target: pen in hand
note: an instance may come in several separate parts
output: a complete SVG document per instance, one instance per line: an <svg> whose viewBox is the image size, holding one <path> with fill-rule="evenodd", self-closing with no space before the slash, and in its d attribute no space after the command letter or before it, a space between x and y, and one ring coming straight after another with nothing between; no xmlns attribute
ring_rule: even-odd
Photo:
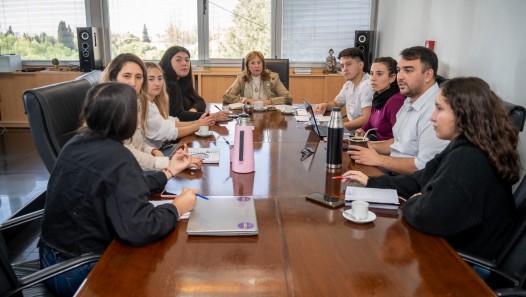
<svg viewBox="0 0 526 297"><path fill-rule="evenodd" d="M219 111L223 111L216 105L213 106L218 109Z"/></svg>
<svg viewBox="0 0 526 297"><path fill-rule="evenodd" d="M209 200L209 198L200 194L196 194L196 196L206 200Z"/></svg>
<svg viewBox="0 0 526 297"><path fill-rule="evenodd" d="M350 177L348 176L336 176L332 177L332 179L347 179Z"/></svg>

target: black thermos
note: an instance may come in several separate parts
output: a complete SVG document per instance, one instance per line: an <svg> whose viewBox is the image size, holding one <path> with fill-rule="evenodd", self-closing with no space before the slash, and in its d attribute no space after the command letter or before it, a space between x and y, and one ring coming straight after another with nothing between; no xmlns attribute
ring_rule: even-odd
<svg viewBox="0 0 526 297"><path fill-rule="evenodd" d="M342 153L343 131L343 120L341 114L341 107L333 107L330 120L328 126L327 154L326 163L326 167L332 169L341 168L342 164Z"/></svg>

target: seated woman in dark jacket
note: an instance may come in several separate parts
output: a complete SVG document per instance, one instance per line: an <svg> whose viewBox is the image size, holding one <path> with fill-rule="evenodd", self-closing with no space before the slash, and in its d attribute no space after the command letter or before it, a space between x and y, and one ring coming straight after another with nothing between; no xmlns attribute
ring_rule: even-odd
<svg viewBox="0 0 526 297"><path fill-rule="evenodd" d="M164 77L166 84L166 88L169 98L169 115L177 118L182 121L191 121L198 120L206 111L206 101L198 94L193 85L191 64L189 51L185 48L180 46L172 46L166 50L161 59L159 65L162 69L164 73ZM215 121L219 122L228 120L228 112L221 111L210 115L215 117Z"/></svg>
<svg viewBox="0 0 526 297"><path fill-rule="evenodd" d="M180 195L170 203L155 207L148 201L152 192L162 190L167 181L190 164L190 157L188 153L181 150L174 155L178 162L170 162L169 167L145 177L143 172L132 153L124 147L123 142L134 134L137 126L137 95L132 87L120 83L112 82L99 84L91 89L87 94L81 116L86 125L80 128L79 133L66 144L60 153L49 180L42 226L40 247L42 268L87 253L102 254L113 239L117 238L128 244L137 246L150 244L160 239L175 228L180 215L194 209L197 190L184 189ZM47 285L59 296L72 296L95 264L88 264L49 279Z"/></svg>
<svg viewBox="0 0 526 297"><path fill-rule="evenodd" d="M512 185L518 181L520 176L520 160L516 148L518 141L518 132L507 116L501 99L491 91L489 85L480 78L453 78L443 84L436 99L436 108L431 119L438 138L451 140L450 144L421 170L411 175L368 177L358 171L350 171L344 174L349 180L356 181L368 187L396 189L401 196L410 197L403 207L403 215L406 221L416 229L423 232L444 237L457 250L488 259L494 259L507 241L514 224L515 205L512 193Z"/></svg>

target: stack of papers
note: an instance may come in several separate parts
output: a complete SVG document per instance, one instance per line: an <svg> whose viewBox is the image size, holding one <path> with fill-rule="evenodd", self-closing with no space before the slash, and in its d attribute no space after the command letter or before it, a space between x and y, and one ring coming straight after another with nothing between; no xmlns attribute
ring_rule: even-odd
<svg viewBox="0 0 526 297"><path fill-rule="evenodd" d="M229 109L231 110L242 109L244 104L242 103L232 103L228 105Z"/></svg>
<svg viewBox="0 0 526 297"><path fill-rule="evenodd" d="M197 156L201 157L203 165L204 164L208 164L212 163L213 164L217 164L219 163L220 155L220 149L216 147L217 148L188 148L188 152L193 156Z"/></svg>
<svg viewBox="0 0 526 297"><path fill-rule="evenodd" d="M296 111L297 115L295 117L296 121L299 122L308 122L310 118L310 116L306 109L299 109L299 107ZM330 115L328 116L319 115L315 115L315 117L318 122L318 123L323 122L329 122L330 120Z"/></svg>
<svg viewBox="0 0 526 297"><path fill-rule="evenodd" d="M389 189L369 188L361 187L347 186L345 195L345 199L346 205L350 205L351 201L359 200L369 202L371 208L396 209L399 207L399 201L397 191L393 189Z"/></svg>

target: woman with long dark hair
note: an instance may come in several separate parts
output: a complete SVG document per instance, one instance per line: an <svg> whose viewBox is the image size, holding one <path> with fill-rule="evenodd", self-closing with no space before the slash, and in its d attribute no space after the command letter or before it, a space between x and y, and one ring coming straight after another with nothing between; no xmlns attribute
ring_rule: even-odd
<svg viewBox="0 0 526 297"><path fill-rule="evenodd" d="M169 116L176 117L182 121L189 121L198 120L206 110L206 104L204 99L198 94L194 88L192 78L192 72L190 58L190 53L186 48L179 46L172 46L166 50L159 63L159 65L163 71L166 84L166 88L169 98ZM224 121L228 119L228 112L219 112L209 115L215 117L215 121Z"/></svg>
<svg viewBox="0 0 526 297"><path fill-rule="evenodd" d="M443 151L427 163L425 168L410 175L369 177L358 171L349 171L343 175L349 180L356 181L368 187L397 189L399 196L410 197L403 206L403 216L407 222L419 231L444 237L455 249L488 259L494 259L507 241L514 224L515 205L511 186L520 179L520 160L516 148L518 141L518 132L511 122L500 99L482 79L472 77L452 79L442 84L435 102L436 107L431 119L438 138L452 141Z"/></svg>
<svg viewBox="0 0 526 297"><path fill-rule="evenodd" d="M370 75L371 85L374 92L372 103L371 114L367 122L360 128L356 130L355 136L363 136L368 129L377 128L371 135L370 139L381 141L393 138L393 133L392 129L396 121L396 114L403 105L405 98L400 92L399 88L396 82L397 66L397 61L390 57L381 57L375 59L371 67Z"/></svg>

